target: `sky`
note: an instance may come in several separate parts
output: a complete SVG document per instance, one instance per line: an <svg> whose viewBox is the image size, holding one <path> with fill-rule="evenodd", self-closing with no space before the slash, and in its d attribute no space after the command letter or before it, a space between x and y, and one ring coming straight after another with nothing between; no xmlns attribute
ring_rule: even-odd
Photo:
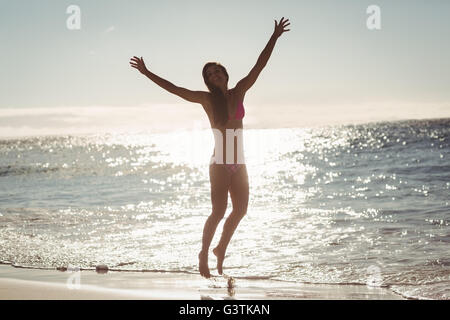
<svg viewBox="0 0 450 320"><path fill-rule="evenodd" d="M206 128L210 125L200 105L190 103L165 91L129 66L129 59L134 55L143 57L149 70L179 86L194 90L207 90L200 72L207 61L218 61L228 69L230 88L249 73L273 32L274 19L289 18L291 31L284 33L278 40L268 63L255 84L246 94L244 127L263 128L423 118L450 117L450 0L407 0L385 1L378 0L302 1L297 0L257 1L218 1L78 0L0 1L0 65L0 137L12 133L33 134L106 128L163 129L198 126ZM73 14L65 12L71 4L80 7L80 29L70 30L66 22ZM370 30L366 21L373 14L366 11L371 4L380 7L380 29Z"/></svg>

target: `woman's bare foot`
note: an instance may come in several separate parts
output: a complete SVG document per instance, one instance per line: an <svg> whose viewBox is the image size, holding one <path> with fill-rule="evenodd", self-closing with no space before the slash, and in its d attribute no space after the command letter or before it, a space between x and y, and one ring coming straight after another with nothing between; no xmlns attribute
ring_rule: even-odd
<svg viewBox="0 0 450 320"><path fill-rule="evenodd" d="M225 254L225 252L221 250L217 247L213 249L213 253L216 255L217 259L217 269L219 274L222 275L223 271L223 262Z"/></svg>
<svg viewBox="0 0 450 320"><path fill-rule="evenodd" d="M206 252L200 251L199 256L199 271L202 277L209 278L211 277L209 268L208 263L208 252Z"/></svg>

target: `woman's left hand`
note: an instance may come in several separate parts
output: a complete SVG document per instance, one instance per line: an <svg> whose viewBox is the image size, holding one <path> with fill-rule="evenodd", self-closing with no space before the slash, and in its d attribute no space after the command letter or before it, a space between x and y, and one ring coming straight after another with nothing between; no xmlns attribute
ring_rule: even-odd
<svg viewBox="0 0 450 320"><path fill-rule="evenodd" d="M286 32L291 30L289 29L285 29L286 27L290 25L289 20L289 19L284 20L284 18L283 16L278 24L276 20L274 20L275 22L274 32L273 33L277 38L281 36L283 32Z"/></svg>

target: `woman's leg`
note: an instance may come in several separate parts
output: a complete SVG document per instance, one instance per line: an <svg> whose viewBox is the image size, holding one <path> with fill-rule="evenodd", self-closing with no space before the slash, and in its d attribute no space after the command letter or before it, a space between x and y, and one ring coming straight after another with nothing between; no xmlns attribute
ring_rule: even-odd
<svg viewBox="0 0 450 320"><path fill-rule="evenodd" d="M231 238L239 223L247 211L249 196L249 187L247 170L244 164L231 178L231 182L229 190L232 201L233 210L227 219L224 225L222 235L218 245L212 252L217 256L217 265L218 273L222 275L222 266L226 250Z"/></svg>
<svg viewBox="0 0 450 320"><path fill-rule="evenodd" d="M209 169L211 188L212 214L208 218L205 223L203 231L202 244L202 248L199 254L199 271L202 276L209 278L210 274L208 264L208 253L210 245L215 233L218 224L224 216L227 207L228 197L228 190L230 182L230 176L222 165L212 164Z"/></svg>

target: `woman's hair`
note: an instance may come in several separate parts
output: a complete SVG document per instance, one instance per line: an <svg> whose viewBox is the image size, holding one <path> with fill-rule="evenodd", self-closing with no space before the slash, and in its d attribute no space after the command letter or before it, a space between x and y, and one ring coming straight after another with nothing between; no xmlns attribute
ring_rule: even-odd
<svg viewBox="0 0 450 320"><path fill-rule="evenodd" d="M222 91L217 87L210 82L207 76L206 72L209 67L215 65L221 68L226 77L227 82L229 78L227 71L221 64L214 62L207 62L203 68L202 74L204 79L204 81L209 90L212 95L212 102L214 119L214 123L217 124L225 125L228 120L227 100Z"/></svg>

